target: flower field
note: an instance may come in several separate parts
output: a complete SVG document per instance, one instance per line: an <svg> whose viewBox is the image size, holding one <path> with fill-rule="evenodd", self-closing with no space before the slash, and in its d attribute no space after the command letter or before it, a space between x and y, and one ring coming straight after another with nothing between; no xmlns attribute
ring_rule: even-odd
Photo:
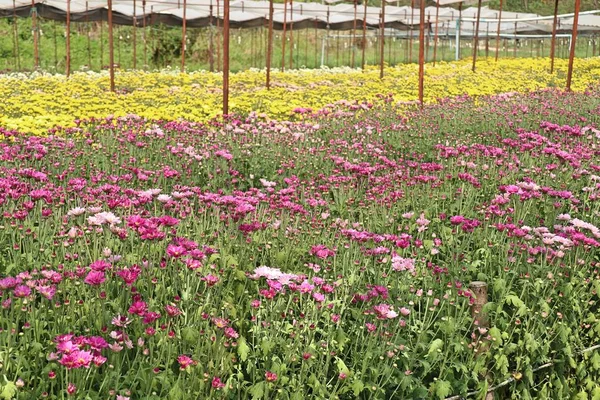
<svg viewBox="0 0 600 400"><path fill-rule="evenodd" d="M201 96L188 87L199 75L120 74L119 88L125 89L126 78L139 90L104 98L92 85L105 77L77 74L70 90L59 77L3 78L3 119L28 133L33 125L79 118L74 127L53 129L48 136L34 136L3 128L0 153L0 399L403 399L445 398L475 391L480 398L490 386L511 379L497 391L498 398L600 399L600 354L589 347L600 343L598 311L600 252L600 93L597 89L568 93L551 89L526 93L457 98L426 106L422 112L382 95L375 103L339 101L318 111L307 110L350 88L334 84L339 75L324 73L291 75L290 86L318 76L333 83L292 92L276 115L283 116L299 105L293 122L268 120L254 113L222 122L160 121L183 110L177 100ZM512 89L534 89L549 82L549 76L533 68L500 85L500 77L514 72L498 69L476 87L481 95ZM487 282L489 301L479 313L473 313L475 298L469 284L474 281ZM577 83L590 82L600 69L599 61L581 61ZM127 104L140 114L86 119L90 114L107 112ZM374 80L358 94L368 96L400 79L399 75L380 83ZM431 68L428 80L444 94L455 90ZM168 94L175 108L142 108ZM257 81L258 72L235 76L237 87ZM466 64L458 64L455 81L469 86L475 79L461 76ZM215 114L208 100L209 112L189 110L190 121ZM73 107L42 122L36 115L52 114L66 102ZM216 79L197 88L211 100ZM40 92L25 100L34 85ZM264 100L276 99L278 88Z"/></svg>
<svg viewBox="0 0 600 400"><path fill-rule="evenodd" d="M147 118L169 120L176 117L195 122L206 122L219 115L222 109L221 74L212 74L204 71L182 74L177 71L167 71L148 73L137 71L124 71L116 75L117 94L110 93L108 73L77 73L68 80L62 75L35 74L29 75L19 74L0 76L0 126L35 134L44 134L55 126L74 127L76 119L101 118L111 115L118 117L134 114ZM289 120L295 108L310 108L316 110L341 99L364 101L377 103L382 101L381 94L393 93L396 102L412 102L417 98L418 66L414 63L386 69L385 78L380 81L378 68L372 67L365 72L342 68L280 72L273 71L272 90L265 89L265 71L253 70L232 74L231 79L230 111L245 114L255 111L280 120ZM478 64L477 73L472 74L470 61L439 63L435 66L427 65L425 71L425 101L432 102L439 98L463 95L478 96L517 91L523 92L550 87L565 87L567 60L557 60L555 74L549 74L549 59L504 59L497 62L481 60ZM600 58L576 59L573 90L581 91L600 79Z"/></svg>

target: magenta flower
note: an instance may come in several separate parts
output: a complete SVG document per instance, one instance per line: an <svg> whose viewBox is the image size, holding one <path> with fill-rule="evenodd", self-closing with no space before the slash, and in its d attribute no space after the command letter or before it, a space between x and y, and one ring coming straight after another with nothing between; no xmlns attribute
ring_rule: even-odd
<svg viewBox="0 0 600 400"><path fill-rule="evenodd" d="M268 382L275 382L278 378L277 374L270 371L266 371L265 373L265 377Z"/></svg>
<svg viewBox="0 0 600 400"><path fill-rule="evenodd" d="M106 280L104 272L96 271L90 271L84 280L85 283L90 285L93 286L98 286L105 282Z"/></svg>
<svg viewBox="0 0 600 400"><path fill-rule="evenodd" d="M180 355L177 359L178 362L181 370L184 370L189 367L198 363L195 361L190 357L186 355Z"/></svg>
<svg viewBox="0 0 600 400"><path fill-rule="evenodd" d="M323 245L316 245L316 246L311 247L310 254L316 256L317 258L324 259L335 256L335 251L330 249Z"/></svg>
<svg viewBox="0 0 600 400"><path fill-rule="evenodd" d="M31 293L31 288L25 285L20 285L16 286L13 292L16 297L20 297L21 298L29 296Z"/></svg>
<svg viewBox="0 0 600 400"><path fill-rule="evenodd" d="M212 388L218 390L224 387L225 387L225 385L221 380L221 379L217 377L213 377L212 382Z"/></svg>

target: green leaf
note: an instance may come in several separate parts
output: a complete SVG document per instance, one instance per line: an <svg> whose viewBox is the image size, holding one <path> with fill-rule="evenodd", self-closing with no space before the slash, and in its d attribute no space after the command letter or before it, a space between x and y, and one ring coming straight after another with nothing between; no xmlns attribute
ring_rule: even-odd
<svg viewBox="0 0 600 400"><path fill-rule="evenodd" d="M527 308L525 304L518 296L514 295L508 295L505 300L506 304L512 304L516 309L517 307L517 315L523 315L527 312Z"/></svg>
<svg viewBox="0 0 600 400"><path fill-rule="evenodd" d="M338 357L336 357L336 364L340 373L342 373L348 376L350 375L350 371L342 359Z"/></svg>
<svg viewBox="0 0 600 400"><path fill-rule="evenodd" d="M171 400L183 400L184 398L184 393L182 389L180 388L179 383L176 383L171 389L168 394L168 399Z"/></svg>
<svg viewBox="0 0 600 400"><path fill-rule="evenodd" d="M241 360L245 362L247 360L250 349L245 338L242 335L239 339L237 348L237 352L240 357Z"/></svg>
<svg viewBox="0 0 600 400"><path fill-rule="evenodd" d="M596 370L600 369L600 355L598 352L594 352L594 354L591 359L591 362L594 369Z"/></svg>
<svg viewBox="0 0 600 400"><path fill-rule="evenodd" d="M508 366L509 364L508 359L505 355L501 354L503 355L498 355L494 358L496 358L496 368L500 371L502 375L507 375L508 373Z"/></svg>
<svg viewBox="0 0 600 400"><path fill-rule="evenodd" d="M592 400L600 400L600 387L597 386L593 389L592 394Z"/></svg>
<svg viewBox="0 0 600 400"><path fill-rule="evenodd" d="M435 392L436 396L440 399L443 399L447 397L451 394L452 388L450 383L446 381L442 380L438 380L435 385Z"/></svg>
<svg viewBox="0 0 600 400"><path fill-rule="evenodd" d="M0 399L7 400L11 400L16 397L17 391L17 387L14 383L10 381L6 381L2 388L2 392L0 392Z"/></svg>
<svg viewBox="0 0 600 400"><path fill-rule="evenodd" d="M197 344L199 340L200 335L198 330L194 328L190 327L185 327L182 331L182 338L186 343L191 344Z"/></svg>
<svg viewBox="0 0 600 400"><path fill-rule="evenodd" d="M443 340L442 340L438 338L433 341L430 346L427 354L427 358L433 355L437 355L438 352L441 352L441 348L442 349L444 344Z"/></svg>
<svg viewBox="0 0 600 400"><path fill-rule="evenodd" d="M356 396L359 396L360 392L361 393L365 386L363 382L361 380L357 379L356 378L351 386L355 397Z"/></svg>
<svg viewBox="0 0 600 400"><path fill-rule="evenodd" d="M265 381L257 383L250 388L250 394L252 395L252 399L255 400L263 398L264 394L264 391Z"/></svg>

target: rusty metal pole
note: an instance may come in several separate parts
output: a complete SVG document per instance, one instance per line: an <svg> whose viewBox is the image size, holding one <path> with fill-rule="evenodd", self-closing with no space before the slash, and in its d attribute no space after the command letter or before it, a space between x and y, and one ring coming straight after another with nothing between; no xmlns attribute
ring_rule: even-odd
<svg viewBox="0 0 600 400"><path fill-rule="evenodd" d="M229 48L230 40L229 30L230 26L230 0L224 0L224 11L223 32L224 36L223 41L223 116L226 117L229 113L229 72L230 66L229 62L230 50Z"/></svg>
<svg viewBox="0 0 600 400"><path fill-rule="evenodd" d="M353 25L352 36L351 47L352 45L351 52L351 68L354 68L355 64L355 58L356 42L356 38L357 16L357 8L358 0L354 0L354 14Z"/></svg>
<svg viewBox="0 0 600 400"><path fill-rule="evenodd" d="M108 18L107 16L108 21L109 57L109 62L110 84L110 89L113 93L115 91L114 72L114 52L113 29L113 23L112 4L112 0L107 0L108 4Z"/></svg>
<svg viewBox="0 0 600 400"><path fill-rule="evenodd" d="M182 27L182 31L181 54L181 63L180 72L183 73L185 72L185 60L186 40L187 38L186 33L187 23L186 14L187 4L187 0L183 0L183 10Z"/></svg>
<svg viewBox="0 0 600 400"><path fill-rule="evenodd" d="M409 63L413 62L412 61L412 54L413 34L414 16L414 12L415 0L411 0L411 16L409 34Z"/></svg>
<svg viewBox="0 0 600 400"><path fill-rule="evenodd" d="M66 21L66 77L70 77L71 59L70 35L71 18L70 13L70 4L71 4L70 0L67 0Z"/></svg>
<svg viewBox="0 0 600 400"><path fill-rule="evenodd" d="M213 34L214 36L213 27L213 9L212 2L211 0L209 19L209 70L210 72L214 72L214 45Z"/></svg>
<svg viewBox="0 0 600 400"><path fill-rule="evenodd" d="M481 8L482 0L478 0L477 13L475 31L474 37L473 52L472 71L475 72L476 68L476 64L479 41L479 32L480 20Z"/></svg>
<svg viewBox="0 0 600 400"><path fill-rule="evenodd" d="M142 0L143 22L142 20L143 28L143 33L144 51L144 69L146 69L147 63L147 45L146 24L146 0Z"/></svg>
<svg viewBox="0 0 600 400"><path fill-rule="evenodd" d="M16 68L19 72L20 70L20 58L19 49L18 28L17 20L16 7L15 0L13 0L13 20L14 42L14 48L15 60Z"/></svg>
<svg viewBox="0 0 600 400"><path fill-rule="evenodd" d="M551 60L550 73L553 74L554 70L555 49L556 45L556 38L557 28L558 16L557 18L558 12L558 1L560 0L555 0L554 13L554 14L551 43L550 50L550 56Z"/></svg>
<svg viewBox="0 0 600 400"><path fill-rule="evenodd" d="M437 65L436 64L437 53L438 35L439 15L439 0L437 0L436 3L436 11L435 22L436 24L434 34L434 42L433 61L433 66Z"/></svg>
<svg viewBox="0 0 600 400"><path fill-rule="evenodd" d="M38 37L37 14L37 10L35 4L35 0L32 0L31 3L32 29L33 33L34 49L34 69L37 70L39 66L39 50Z"/></svg>
<svg viewBox="0 0 600 400"><path fill-rule="evenodd" d="M283 23L282 42L282 55L281 68L281 72L284 72L285 66L286 45L287 15L287 0L284 0L284 19Z"/></svg>
<svg viewBox="0 0 600 400"><path fill-rule="evenodd" d="M365 63L366 41L367 19L367 0L363 0L364 4L363 28L362 43L362 56L361 67L364 72L365 67Z"/></svg>
<svg viewBox="0 0 600 400"><path fill-rule="evenodd" d="M385 43L385 0L381 0L381 16L380 51L380 79L383 79L384 73Z"/></svg>
<svg viewBox="0 0 600 400"><path fill-rule="evenodd" d="M269 0L269 20L267 45L266 78L266 85L267 89L270 89L271 61L272 59L273 39L273 15L274 11L273 4L273 0Z"/></svg>
<svg viewBox="0 0 600 400"><path fill-rule="evenodd" d="M136 32L137 24L136 0L133 0L133 26L132 30L133 38L133 69L136 69L137 65L137 42L136 38L137 38Z"/></svg>
<svg viewBox="0 0 600 400"><path fill-rule="evenodd" d="M424 28L425 30L425 0L420 0L420 13L419 48L419 80L418 91L419 97L420 107L423 108L424 98L424 63L425 41Z"/></svg>
<svg viewBox="0 0 600 400"><path fill-rule="evenodd" d="M497 29L496 40L496 44L495 59L496 63L498 61L499 49L500 36L501 28L501 24L503 5L503 0L500 0L499 12Z"/></svg>
<svg viewBox="0 0 600 400"><path fill-rule="evenodd" d="M574 15L573 26L570 51L568 68L566 90L571 91L572 76L573 70L573 66L575 55L576 43L578 28L578 24L580 8L580 0L575 0L575 8Z"/></svg>
<svg viewBox="0 0 600 400"><path fill-rule="evenodd" d="M290 55L289 60L290 64L289 69L293 69L293 58L295 43L294 45L293 24L293 0L290 0Z"/></svg>
<svg viewBox="0 0 600 400"><path fill-rule="evenodd" d="M91 55L91 45L90 30L89 21L88 10L89 12L88 5L88 1L86 1L86 10L85 21L86 25L87 41L88 64L88 68L92 70Z"/></svg>

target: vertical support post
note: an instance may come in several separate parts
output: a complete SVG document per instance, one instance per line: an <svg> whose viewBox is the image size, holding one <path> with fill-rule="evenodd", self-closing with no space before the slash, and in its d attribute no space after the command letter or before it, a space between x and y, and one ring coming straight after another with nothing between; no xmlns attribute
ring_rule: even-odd
<svg viewBox="0 0 600 400"><path fill-rule="evenodd" d="M471 291L474 301L472 305L471 313L474 320L477 321L476 325L480 327L488 327L488 319L486 313L483 312L483 307L488 303L487 295L487 291L488 287L487 283L480 281L475 281L468 284Z"/></svg>
<svg viewBox="0 0 600 400"><path fill-rule="evenodd" d="M187 23L186 13L187 5L187 0L183 0L183 6L182 31L181 54L181 63L180 72L183 73L185 72L185 56L187 36L186 37Z"/></svg>
<svg viewBox="0 0 600 400"><path fill-rule="evenodd" d="M517 22L514 22L514 46L513 57L516 58L517 58Z"/></svg>
<svg viewBox="0 0 600 400"><path fill-rule="evenodd" d="M57 43L57 30L56 28L57 24L57 20L53 21L53 35L54 55L54 64L55 72L57 72L58 66L58 62Z"/></svg>
<svg viewBox="0 0 600 400"><path fill-rule="evenodd" d="M13 35L14 43L14 53L16 69L20 72L20 63L19 44L18 27L15 0L13 0L13 31L14 37Z"/></svg>
<svg viewBox="0 0 600 400"><path fill-rule="evenodd" d="M293 57L295 44L294 44L293 23L293 0L289 0L290 2L290 55L289 60L290 66L289 64L289 69L293 69Z"/></svg>
<svg viewBox="0 0 600 400"><path fill-rule="evenodd" d="M282 53L281 68L281 72L284 72L285 66L286 45L287 17L287 0L284 0L284 19L283 23L282 42Z"/></svg>
<svg viewBox="0 0 600 400"><path fill-rule="evenodd" d="M136 33L137 25L137 12L136 8L137 8L136 0L133 0L133 26L132 30L133 38L133 69L136 69L137 65L137 37Z"/></svg>
<svg viewBox="0 0 600 400"><path fill-rule="evenodd" d="M500 2L498 20L497 28L496 41L495 61L497 62L498 60L499 50L500 36L501 28L501 24L503 5L503 0L500 0Z"/></svg>
<svg viewBox="0 0 600 400"><path fill-rule="evenodd" d="M144 55L144 68L145 70L148 62L147 57L147 46L146 25L146 0L143 0L142 3L143 19L142 23L143 25L143 29Z"/></svg>
<svg viewBox="0 0 600 400"><path fill-rule="evenodd" d="M414 14L415 0L411 0L411 15L409 33L409 63L413 62L412 61L413 34L414 18Z"/></svg>
<svg viewBox="0 0 600 400"><path fill-rule="evenodd" d="M273 42L273 15L274 11L273 4L273 0L269 0L269 12L268 41L267 45L266 78L266 85L267 89L270 89L271 61Z"/></svg>
<svg viewBox="0 0 600 400"><path fill-rule="evenodd" d="M113 93L115 91L114 72L114 51L113 28L113 23L112 4L112 0L108 0L108 15L107 20L108 18L109 50L109 62L110 84L110 89Z"/></svg>
<svg viewBox="0 0 600 400"><path fill-rule="evenodd" d="M87 43L88 63L88 68L92 70L91 55L91 37L90 39L91 32L90 34L89 18L88 14L89 10L88 5L88 1L86 1L86 10L85 21L86 25Z"/></svg>
<svg viewBox="0 0 600 400"><path fill-rule="evenodd" d="M423 108L424 98L424 67L425 37L424 33L425 25L425 0L420 0L420 19L419 42L419 80L418 91L419 97L420 107Z"/></svg>
<svg viewBox="0 0 600 400"><path fill-rule="evenodd" d="M39 38L38 34L37 17L37 10L35 4L35 0L32 0L31 3L32 28L34 45L34 69L37 70L39 66L39 46L38 42Z"/></svg>
<svg viewBox="0 0 600 400"><path fill-rule="evenodd" d="M480 20L481 8L482 0L478 0L477 13L475 30L473 48L473 52L472 71L475 72L476 68L476 64L477 56L479 41L479 32Z"/></svg>
<svg viewBox="0 0 600 400"><path fill-rule="evenodd" d="M438 35L439 15L439 0L437 0L436 3L436 8L435 25L436 23L434 34L434 43L433 62L433 66L437 65L436 64L437 53Z"/></svg>
<svg viewBox="0 0 600 400"><path fill-rule="evenodd" d="M486 60L489 56L489 22L487 22L486 27L486 33L485 50L485 54Z"/></svg>
<svg viewBox="0 0 600 400"><path fill-rule="evenodd" d="M357 6L358 0L354 0L354 14L353 25L352 36L351 47L352 45L351 52L351 68L355 68L355 58L356 42L356 38L357 16Z"/></svg>
<svg viewBox="0 0 600 400"><path fill-rule="evenodd" d="M214 72L214 40L213 35L214 37L213 24L213 11L212 0L209 9L210 12L209 17L209 68L210 72Z"/></svg>
<svg viewBox="0 0 600 400"><path fill-rule="evenodd" d="M220 5L219 0L216 0L217 14L216 22L217 32L217 36L216 40L217 40L216 46L217 60L217 71L221 70L222 69L221 60L221 52L222 48L221 47L219 31L220 31L220 17L221 19L220 10Z"/></svg>
<svg viewBox="0 0 600 400"><path fill-rule="evenodd" d="M573 70L573 66L575 55L576 44L578 29L578 24L580 8L580 0L575 0L575 7L573 24L572 37L570 45L570 51L568 67L567 79L566 90L571 91L572 76Z"/></svg>
<svg viewBox="0 0 600 400"><path fill-rule="evenodd" d="M70 24L71 19L70 12L70 4L71 4L70 0L67 0L66 24L66 76L69 77L70 75L71 61L70 32L71 22Z"/></svg>
<svg viewBox="0 0 600 400"><path fill-rule="evenodd" d="M550 58L551 60L550 73L553 74L554 70L555 48L556 46L556 38L558 18L557 16L558 14L558 1L560 0L555 0L554 13L553 25L552 32L552 36L550 48Z"/></svg>
<svg viewBox="0 0 600 400"><path fill-rule="evenodd" d="M223 50L223 116L226 117L229 113L229 73L230 67L229 62L230 48L229 50L230 38L230 0L224 0L224 27Z"/></svg>
<svg viewBox="0 0 600 400"><path fill-rule="evenodd" d="M383 79L384 73L385 43L385 0L381 0L381 19L380 42L380 79Z"/></svg>
<svg viewBox="0 0 600 400"><path fill-rule="evenodd" d="M104 45L103 41L104 35L103 37L104 28L104 24L102 20L99 21L100 27L100 68L98 69L102 70L104 66Z"/></svg>
<svg viewBox="0 0 600 400"><path fill-rule="evenodd" d="M361 67L364 72L365 66L365 62L366 42L367 20L367 0L363 0L364 6L363 25L362 46L362 56Z"/></svg>

